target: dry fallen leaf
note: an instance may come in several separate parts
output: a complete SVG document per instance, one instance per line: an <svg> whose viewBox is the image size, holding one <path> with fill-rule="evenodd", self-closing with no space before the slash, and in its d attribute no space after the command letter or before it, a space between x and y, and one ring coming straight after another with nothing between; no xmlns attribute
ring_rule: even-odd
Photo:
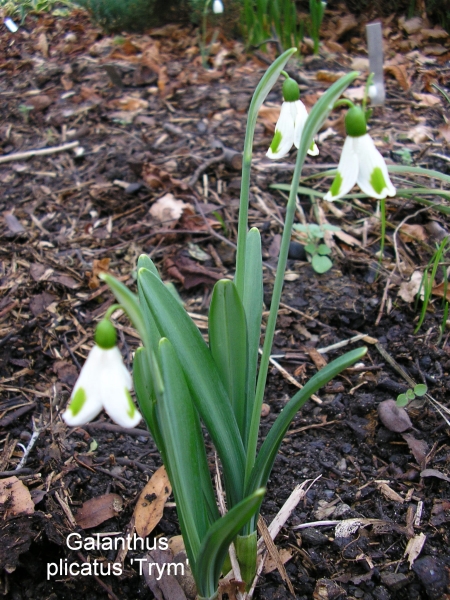
<svg viewBox="0 0 450 600"><path fill-rule="evenodd" d="M34 513L35 507L34 503L31 497L29 490L17 477L13 476L8 478L0 480L0 503L5 509L4 519L11 517L15 517L19 515L29 515Z"/></svg>
<svg viewBox="0 0 450 600"><path fill-rule="evenodd" d="M142 491L138 501L134 512L136 533L144 539L154 529L161 519L163 515L164 506L172 490L165 468L162 465L153 475Z"/></svg>
<svg viewBox="0 0 450 600"><path fill-rule="evenodd" d="M117 516L123 508L123 499L117 494L109 493L91 499L83 503L82 507L78 511L75 517L77 523L82 529L87 529L95 527L107 520Z"/></svg>
<svg viewBox="0 0 450 600"><path fill-rule="evenodd" d="M402 89L406 91L410 90L410 84L406 69L403 65L388 65L384 67L384 72L392 75L396 80Z"/></svg>
<svg viewBox="0 0 450 600"><path fill-rule="evenodd" d="M450 301L450 285L448 285L448 282L442 282L434 287L433 285L432 291L432 295L437 296L443 298L445 292L445 297L447 301ZM446 286L447 288L445 291ZM447 286L445 284L447 283Z"/></svg>
<svg viewBox="0 0 450 600"><path fill-rule="evenodd" d="M275 570L278 566L275 560L270 556L268 556L265 562L264 567L264 573L267 574ZM279 557L282 563L285 564L290 560L291 560L293 555L291 551L285 548L283 548L278 551Z"/></svg>
<svg viewBox="0 0 450 600"><path fill-rule="evenodd" d="M422 272L418 271L414 271L409 281L403 281L399 287L398 296L408 303L413 302L420 288L423 276Z"/></svg>
<svg viewBox="0 0 450 600"><path fill-rule="evenodd" d="M445 481L450 482L450 477L449 477L440 471L436 469L424 469L426 470L421 471L420 476L423 477L435 477L439 479L441 479Z"/></svg>
<svg viewBox="0 0 450 600"><path fill-rule="evenodd" d="M176 200L172 193L167 193L152 205L149 212L154 219L160 223L164 223L167 227L173 227L180 218L187 204L180 200Z"/></svg>
<svg viewBox="0 0 450 600"><path fill-rule="evenodd" d="M417 125L408 131L407 136L408 138L417 144L419 144L430 141L433 141L434 137L432 131L432 129L423 125Z"/></svg>
<svg viewBox="0 0 450 600"><path fill-rule="evenodd" d="M423 226L416 224L403 224L400 229L400 238L405 242L410 242L416 240L424 241L428 238L426 231Z"/></svg>
<svg viewBox="0 0 450 600"><path fill-rule="evenodd" d="M102 273L108 273L108 270L110 262L110 258L104 258L99 260L95 259L93 261L93 268L92 272L89 271L85 273L89 278L88 285L90 289L98 289L100 286L100 281L98 275Z"/></svg>
<svg viewBox="0 0 450 600"><path fill-rule="evenodd" d="M396 492L385 483L381 483L378 487L382 494L389 500L403 504L404 502L404 498L403 498Z"/></svg>
<svg viewBox="0 0 450 600"><path fill-rule="evenodd" d="M409 540L404 553L404 557L408 559L410 569L415 560L420 554L425 543L426 539L426 535L424 533L420 533Z"/></svg>
<svg viewBox="0 0 450 600"><path fill-rule="evenodd" d="M422 107L431 107L441 103L441 99L437 96L433 94L419 93L413 93L413 97L418 101L419 101L419 106Z"/></svg>

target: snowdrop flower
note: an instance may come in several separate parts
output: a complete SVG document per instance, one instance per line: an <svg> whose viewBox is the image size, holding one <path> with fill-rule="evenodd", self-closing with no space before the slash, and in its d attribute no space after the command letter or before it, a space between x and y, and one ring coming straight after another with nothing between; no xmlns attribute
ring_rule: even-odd
<svg viewBox="0 0 450 600"><path fill-rule="evenodd" d="M279 118L275 128L275 133L270 147L266 155L269 158L275 160L282 158L288 154L294 144L297 149L299 147L304 126L308 115L306 107L299 98L300 94L298 85L292 78L286 78L283 84L282 90L284 101L282 105ZM307 154L315 156L320 153L314 140Z"/></svg>
<svg viewBox="0 0 450 600"><path fill-rule="evenodd" d="M224 12L224 8L223 4L221 0L214 0L212 9L215 14L220 14Z"/></svg>
<svg viewBox="0 0 450 600"><path fill-rule="evenodd" d="M382 156L375 146L374 142L367 132L366 119L362 108L354 106L348 112L345 119L345 125L347 134L338 167L338 171L329 191L323 198L328 201L333 201L340 198L348 193L356 183L367 196L378 199L395 196L396 190L390 180L386 164Z"/></svg>
<svg viewBox="0 0 450 600"><path fill-rule="evenodd" d="M136 426L142 418L135 406L131 397L132 382L130 374L123 363L121 354L116 345L116 330L107 318L98 323L95 334L95 345L90 352L73 390L69 404L62 417L69 426L77 426L85 424L95 418L100 412L103 407L114 422L127 429Z"/></svg>

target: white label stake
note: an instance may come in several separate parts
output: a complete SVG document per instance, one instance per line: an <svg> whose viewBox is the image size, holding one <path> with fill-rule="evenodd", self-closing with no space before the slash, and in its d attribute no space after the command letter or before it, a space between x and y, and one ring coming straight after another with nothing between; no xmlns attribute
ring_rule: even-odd
<svg viewBox="0 0 450 600"><path fill-rule="evenodd" d="M366 30L369 58L370 71L374 73L374 78L372 86L369 89L369 95L373 106L383 105L385 101L385 92L383 72L383 48L382 27L380 22L366 24Z"/></svg>

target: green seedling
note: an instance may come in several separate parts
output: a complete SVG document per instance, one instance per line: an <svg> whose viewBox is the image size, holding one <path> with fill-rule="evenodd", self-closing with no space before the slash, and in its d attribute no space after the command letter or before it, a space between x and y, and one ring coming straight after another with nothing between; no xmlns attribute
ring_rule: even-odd
<svg viewBox="0 0 450 600"><path fill-rule="evenodd" d="M420 287L419 288L416 299L416 310L418 301L423 292L423 300L419 320L414 333L417 333L421 326L424 320L432 294L432 290L439 265L441 264L443 269L444 291L443 297L445 298L448 284L446 268L442 262L446 252L449 239L445 237L433 255L424 271Z"/></svg>
<svg viewBox="0 0 450 600"><path fill-rule="evenodd" d="M396 405L399 407L405 407L409 402L413 400L417 397L421 397L425 395L428 389L425 384L418 384L412 389L408 389L405 393L399 394L396 400Z"/></svg>
<svg viewBox="0 0 450 600"><path fill-rule="evenodd" d="M294 224L293 229L301 233L305 233L307 237L307 244L305 245L305 249L311 260L311 265L315 272L319 274L322 274L330 270L333 264L329 257L331 250L325 243L320 241L323 240L326 231L340 231L339 227L328 224L319 225L315 224L309 224L305 225L301 224Z"/></svg>

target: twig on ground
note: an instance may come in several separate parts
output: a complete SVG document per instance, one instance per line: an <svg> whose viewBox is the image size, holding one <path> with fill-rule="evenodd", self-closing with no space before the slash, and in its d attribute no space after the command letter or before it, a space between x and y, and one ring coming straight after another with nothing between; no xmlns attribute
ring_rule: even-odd
<svg viewBox="0 0 450 600"><path fill-rule="evenodd" d="M16 468L16 470L22 469L25 465L29 455L40 434L41 429L37 427L35 422L33 419L33 428L34 430L30 440L27 446L24 450L24 454L23 454L22 458Z"/></svg>
<svg viewBox="0 0 450 600"><path fill-rule="evenodd" d="M37 150L33 150L11 154L0 157L0 164L2 164L13 161L22 160L36 156L44 156L53 154L73 149L80 145L78 141L74 141L60 146L41 149Z"/></svg>

